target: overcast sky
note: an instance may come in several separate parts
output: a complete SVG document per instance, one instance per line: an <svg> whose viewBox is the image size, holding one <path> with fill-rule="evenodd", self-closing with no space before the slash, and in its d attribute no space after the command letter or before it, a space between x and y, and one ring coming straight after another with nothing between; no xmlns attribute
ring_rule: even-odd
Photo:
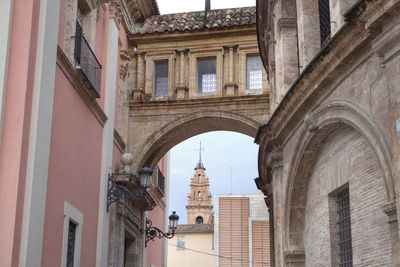
<svg viewBox="0 0 400 267"><path fill-rule="evenodd" d="M231 193L231 185L233 194L258 194L259 192L255 185L254 180L258 175L257 165L258 147L254 142L254 138L238 133L222 131L216 131L195 136L177 145L171 150L170 171L169 214L175 209L180 217L179 224L187 224L187 217L185 205L187 204L187 196L190 191L190 180L194 174L194 169L199 159L199 142L201 141L204 151L202 151L202 160L206 171L206 176L209 177L210 185L210 190L212 195L219 194L227 194ZM232 180L231 177L231 167L232 169Z"/></svg>
<svg viewBox="0 0 400 267"><path fill-rule="evenodd" d="M199 11L204 10L205 6L205 0L157 0L161 15L162 14L179 13L186 12L195 11ZM211 9L220 9L225 8L238 7L255 6L255 0L211 0Z"/></svg>

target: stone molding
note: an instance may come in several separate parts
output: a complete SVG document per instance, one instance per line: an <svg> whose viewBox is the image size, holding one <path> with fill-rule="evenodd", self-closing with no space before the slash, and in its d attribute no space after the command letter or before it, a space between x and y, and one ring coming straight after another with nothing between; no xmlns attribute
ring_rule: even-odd
<svg viewBox="0 0 400 267"><path fill-rule="evenodd" d="M73 65L69 60L66 55L63 51L60 46L57 46L57 64L71 83L73 88L76 90L82 99L87 105L98 121L103 127L108 118L102 109L99 105L89 89L83 81L79 74Z"/></svg>
<svg viewBox="0 0 400 267"><path fill-rule="evenodd" d="M394 200L387 203L382 207L383 211L388 217L388 223L396 223L398 219L397 218L397 213L396 204L395 200Z"/></svg>
<svg viewBox="0 0 400 267"><path fill-rule="evenodd" d="M305 255L304 251L285 251L284 254L285 261L287 265L288 266L292 266L289 264L296 263L305 263Z"/></svg>
<svg viewBox="0 0 400 267"><path fill-rule="evenodd" d="M122 138L116 129L114 129L114 135L113 133L114 139L114 143L117 147L122 154L125 151L126 145Z"/></svg>
<svg viewBox="0 0 400 267"><path fill-rule="evenodd" d="M267 166L273 171L277 168L282 168L283 166L283 154L282 149L279 148L275 149L267 155Z"/></svg>

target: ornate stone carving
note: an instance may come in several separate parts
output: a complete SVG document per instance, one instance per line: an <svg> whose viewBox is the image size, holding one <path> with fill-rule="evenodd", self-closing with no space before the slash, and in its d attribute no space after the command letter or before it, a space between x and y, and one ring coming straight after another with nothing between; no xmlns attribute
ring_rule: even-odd
<svg viewBox="0 0 400 267"><path fill-rule="evenodd" d="M304 122L306 126L307 127L309 132L314 132L318 130L319 128L316 123L317 121L317 119L314 113L310 112L308 113L307 113L304 119Z"/></svg>

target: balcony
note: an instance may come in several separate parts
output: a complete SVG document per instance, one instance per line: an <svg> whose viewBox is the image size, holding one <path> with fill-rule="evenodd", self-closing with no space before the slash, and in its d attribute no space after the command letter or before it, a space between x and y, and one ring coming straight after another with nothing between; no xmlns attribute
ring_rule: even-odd
<svg viewBox="0 0 400 267"><path fill-rule="evenodd" d="M85 83L96 98L100 98L101 73L101 69L102 67L96 57L82 33L82 29L78 22L76 26L75 47L74 56L76 64L75 68L82 74Z"/></svg>

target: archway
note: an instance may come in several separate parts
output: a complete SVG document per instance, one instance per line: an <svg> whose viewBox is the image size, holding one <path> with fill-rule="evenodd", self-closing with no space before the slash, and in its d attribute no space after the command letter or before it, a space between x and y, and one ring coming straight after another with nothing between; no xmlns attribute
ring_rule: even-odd
<svg viewBox="0 0 400 267"><path fill-rule="evenodd" d="M154 133L141 143L134 145L139 149L131 149L131 152L134 156L134 161L132 165L133 169L137 170L146 163L150 166L153 167L164 154L177 144L193 136L203 133L220 130L238 132L254 138L260 125L260 123L248 116L234 112L217 110L209 110L207 111L198 111L178 118L164 126L154 131Z"/></svg>
<svg viewBox="0 0 400 267"><path fill-rule="evenodd" d="M329 243L336 238L332 234L332 205L331 201L339 189L347 186L350 191L351 212L357 220L350 221L356 233L353 239L353 245L356 249L354 258L357 259L357 253L365 253L364 260L370 256L374 258L373 251L369 254L364 251L369 247L363 238L362 227L369 227L369 231L378 231L382 237L387 239L388 249L390 249L391 230L382 207L394 199L394 190L390 162L390 150L386 145L385 139L381 134L378 127L365 116L361 109L346 102L334 102L322 106L310 114L303 125L303 133L291 161L285 207L285 250L300 253L304 253L307 260L322 258L316 251L324 251L330 261L334 261L334 243ZM311 249L317 245L320 249ZM373 219L367 214L374 214ZM319 216L316 211L321 212ZM374 198L369 197L374 194Z"/></svg>

